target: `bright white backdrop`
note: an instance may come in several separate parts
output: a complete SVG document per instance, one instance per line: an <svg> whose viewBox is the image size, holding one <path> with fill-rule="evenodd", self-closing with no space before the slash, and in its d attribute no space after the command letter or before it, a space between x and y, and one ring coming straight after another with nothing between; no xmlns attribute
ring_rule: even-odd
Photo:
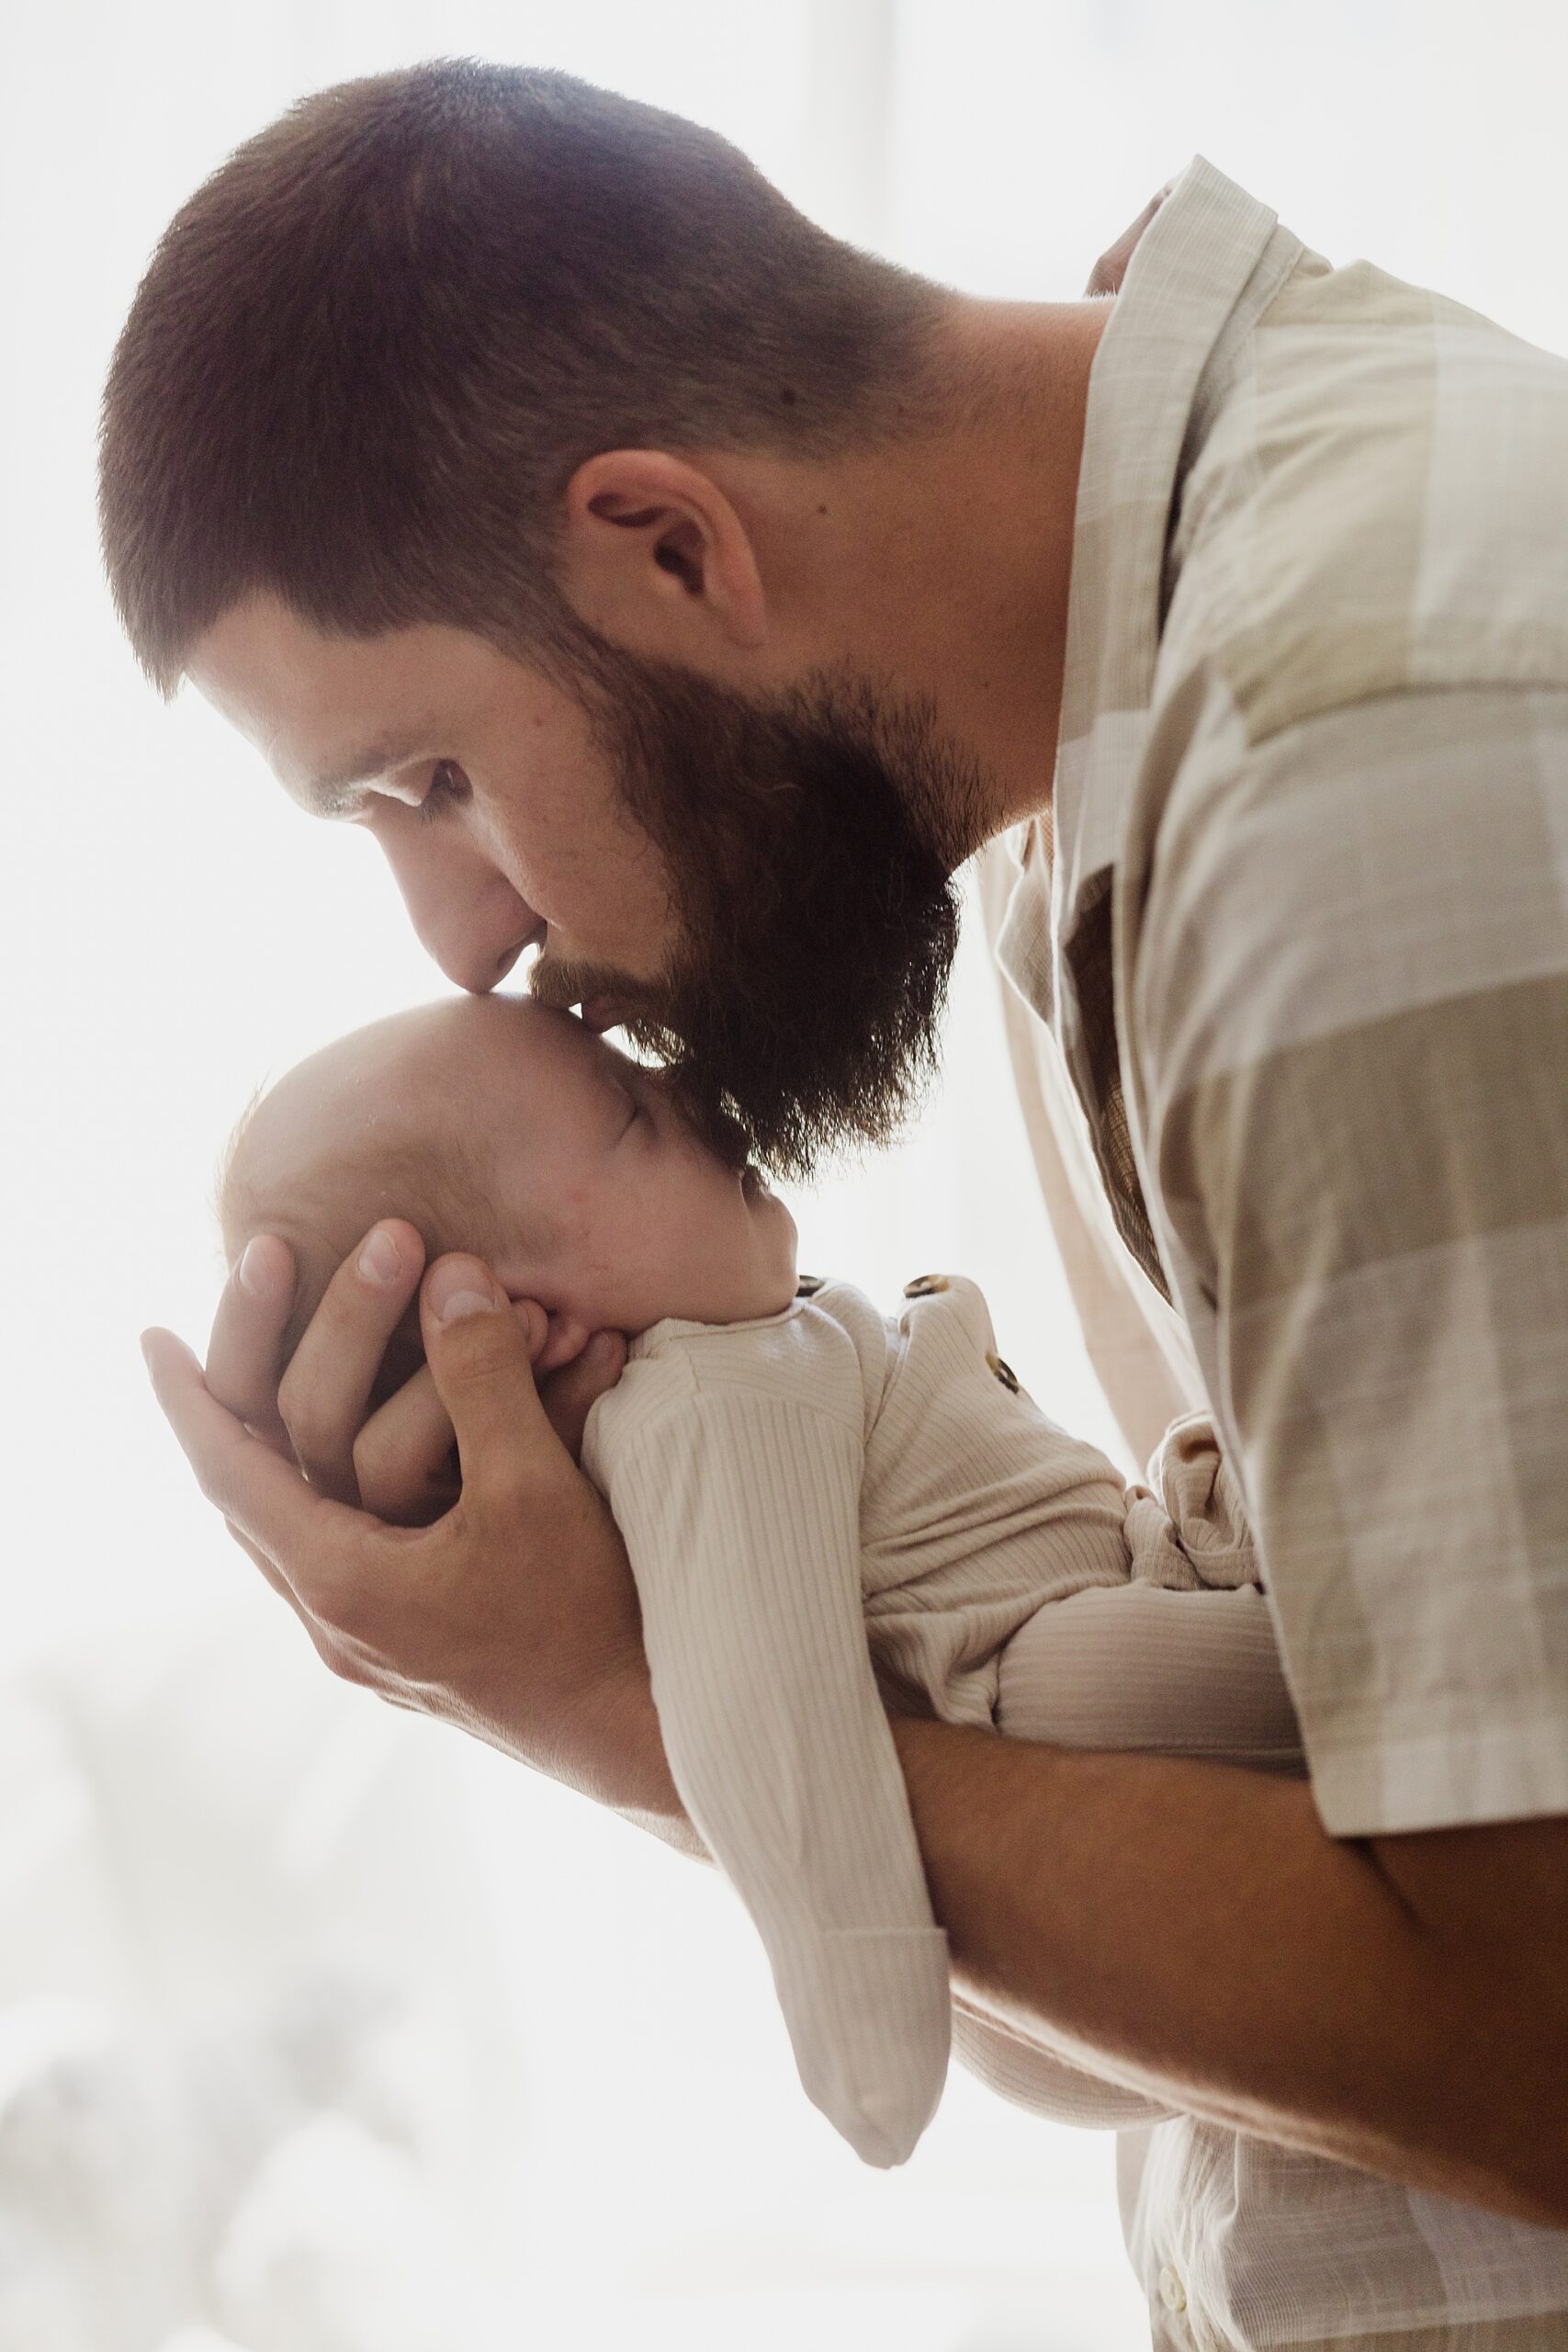
<svg viewBox="0 0 1568 2352"><path fill-rule="evenodd" d="M11 20L3 55L4 527L6 1070L2 1210L9 1246L4 1623L13 1668L88 1636L182 1642L213 1613L253 1668L246 1702L260 1714L322 1705L360 1727L368 1701L316 1692L317 1668L192 1492L145 1392L135 1334L150 1319L204 1331L218 1275L205 1199L216 1149L253 1085L331 1034L439 989L364 838L306 825L199 703L156 704L118 641L97 574L91 488L95 401L113 335L150 247L175 206L231 145L307 88L440 51L558 64L717 125L825 223L945 280L996 296L1076 296L1097 253L1195 149L1247 184L1320 250L1438 285L1540 343L1568 348L1561 173L1568 21L1548 0L1315 0L1310 12L1261 0L791 0L490 5L483 0L274 0L242 10L156 0L128 9L71 0ZM522 2070L514 2184L484 2225L486 2258L513 2265L518 2343L723 2345L901 2346L908 2352L1111 2351L1144 2340L1115 2232L1108 2142L1038 2127L959 2081L912 2165L892 2179L863 2173L800 2098L750 1934L721 1886L630 1831L446 1736L400 1723L371 1736L462 1823L474 1860L473 1937L496 1935ZM987 1287L1005 1351L1049 1412L1117 1449L1075 1333L1032 1192L982 956L971 940L958 978L943 1093L901 1154L829 1182L799 1204L806 1257L887 1296L925 1264L962 1264ZM44 1990L81 1971L82 1921L0 1973L5 1991ZM0 1933L30 1883L0 1821ZM165 1882L179 1886L180 1827L171 1822Z"/></svg>

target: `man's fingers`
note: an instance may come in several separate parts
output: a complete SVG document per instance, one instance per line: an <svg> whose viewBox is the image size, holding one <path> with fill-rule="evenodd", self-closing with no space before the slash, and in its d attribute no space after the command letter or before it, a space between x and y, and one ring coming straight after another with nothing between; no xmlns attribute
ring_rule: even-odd
<svg viewBox="0 0 1568 2352"><path fill-rule="evenodd" d="M220 1510L238 1538L265 1555L301 1598L300 1565L362 1551L363 1520L310 1490L299 1471L251 1432L208 1391L197 1359L174 1334L155 1329L143 1334L142 1345L155 1395L208 1499Z"/></svg>
<svg viewBox="0 0 1568 2352"><path fill-rule="evenodd" d="M296 1275L292 1253L279 1237L261 1234L248 1242L221 1293L209 1340L206 1384L210 1394L240 1420L254 1427L276 1445L288 1443L277 1406L278 1358L281 1340L293 1303Z"/></svg>
<svg viewBox="0 0 1568 2352"><path fill-rule="evenodd" d="M271 1587L304 1622L313 1628L315 1621L279 1569L258 1545L242 1532L231 1520L225 1522L227 1532L233 1542L251 1559Z"/></svg>
<svg viewBox="0 0 1568 2352"><path fill-rule="evenodd" d="M538 1396L533 1366L548 1336L545 1312L531 1302L520 1302L515 1313L489 1268L477 1259L456 1255L440 1259L427 1275L421 1295L422 1330L435 1388L453 1425L459 1452L465 1503L510 1512L540 1474L560 1468L560 1445Z"/></svg>
<svg viewBox="0 0 1568 2352"><path fill-rule="evenodd" d="M389 1524L422 1525L441 1515L457 1498L458 1481L453 1463L455 1432L427 1363L380 1407L360 1430L354 1448L355 1469L362 1507Z"/></svg>
<svg viewBox="0 0 1568 2352"><path fill-rule="evenodd" d="M278 1408L299 1462L318 1491L349 1506L359 1501L353 1453L386 1348L415 1292L423 1265L423 1243L416 1228L402 1219L386 1218L374 1227L355 1250L339 1265L296 1349L278 1390Z"/></svg>
<svg viewBox="0 0 1568 2352"><path fill-rule="evenodd" d="M453 1506L460 1487L454 1428L427 1361L367 1422L355 1444L354 1460L362 1508L390 1524L426 1525ZM547 1378L539 1391L548 1420L574 1461L580 1453L584 1425L593 1401L618 1379L626 1359L626 1341L619 1333L598 1333L581 1357ZM531 1359L538 1353L545 1318L535 1302L513 1301L512 1312L523 1323Z"/></svg>
<svg viewBox="0 0 1568 2352"><path fill-rule="evenodd" d="M540 1392L545 1410L560 1442L575 1462L580 1457L587 1418L593 1403L617 1383L626 1361L626 1342L622 1333L607 1330L594 1334L582 1354L547 1379Z"/></svg>

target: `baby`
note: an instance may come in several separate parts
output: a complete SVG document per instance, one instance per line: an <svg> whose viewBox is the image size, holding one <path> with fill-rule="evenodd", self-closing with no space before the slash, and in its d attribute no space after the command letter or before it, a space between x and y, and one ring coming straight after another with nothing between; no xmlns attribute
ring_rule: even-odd
<svg viewBox="0 0 1568 2352"><path fill-rule="evenodd" d="M907 2158L938 2104L951 2047L998 2091L1043 2113L1103 2126L1156 2120L1168 2111L950 2003L946 1939L933 1918L887 1713L890 1708L1054 1744L1206 1756L1299 1772L1303 1758L1239 1499L1205 1419L1177 1422L1140 1487L1039 1413L999 1358L981 1295L959 1277L922 1276L891 1321L846 1283L796 1278L795 1225L784 1204L728 1144L698 1136L659 1074L627 1059L572 1017L518 998L447 1001L357 1031L288 1073L245 1117L220 1180L220 1212L231 1263L257 1231L281 1233L299 1265L296 1338L340 1261L380 1215L410 1218L434 1255L458 1248L485 1257L511 1297L536 1300L548 1317L539 1371L569 1363L599 1328L629 1335L626 1371L589 1416L581 1463L619 1523L638 1589L655 1701L674 1782L692 1819L761 1932L804 2087L868 2163ZM419 1362L412 1320L382 1367L388 1391Z"/></svg>

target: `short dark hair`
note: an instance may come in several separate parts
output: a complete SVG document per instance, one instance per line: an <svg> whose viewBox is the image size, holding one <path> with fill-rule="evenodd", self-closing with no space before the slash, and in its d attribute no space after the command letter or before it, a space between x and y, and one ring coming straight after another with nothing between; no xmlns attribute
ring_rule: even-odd
<svg viewBox="0 0 1568 2352"><path fill-rule="evenodd" d="M579 464L605 447L767 447L822 456L914 424L922 410L942 290L828 235L795 209L737 150L711 130L555 72L446 59L314 93L234 153L180 210L158 245L120 335L105 390L99 503L109 584L139 660L164 694L173 693L192 644L237 600L265 589L319 628L357 636L424 621L446 621L513 648L565 648L571 636L552 574L560 496Z"/></svg>

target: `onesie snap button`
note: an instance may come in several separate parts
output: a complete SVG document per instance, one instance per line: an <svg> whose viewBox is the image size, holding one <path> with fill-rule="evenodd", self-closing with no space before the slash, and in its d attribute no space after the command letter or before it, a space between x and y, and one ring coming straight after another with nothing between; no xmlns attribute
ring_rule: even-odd
<svg viewBox="0 0 1568 2352"><path fill-rule="evenodd" d="M1161 2268L1158 2279L1159 2294L1167 2309L1174 2312L1180 2312L1186 2309L1187 2298L1182 2282L1176 2271L1168 2265Z"/></svg>
<svg viewBox="0 0 1568 2352"><path fill-rule="evenodd" d="M911 1300L941 1294L949 1289L949 1278L941 1274L926 1274L913 1280L904 1287L903 1297Z"/></svg>
<svg viewBox="0 0 1568 2352"><path fill-rule="evenodd" d="M796 1298L812 1298L825 1286L826 1278L811 1274L801 1274L797 1280Z"/></svg>
<svg viewBox="0 0 1568 2352"><path fill-rule="evenodd" d="M998 1381L1012 1394L1021 1394L1021 1384L1010 1366L997 1353L988 1351L986 1360L988 1367Z"/></svg>

